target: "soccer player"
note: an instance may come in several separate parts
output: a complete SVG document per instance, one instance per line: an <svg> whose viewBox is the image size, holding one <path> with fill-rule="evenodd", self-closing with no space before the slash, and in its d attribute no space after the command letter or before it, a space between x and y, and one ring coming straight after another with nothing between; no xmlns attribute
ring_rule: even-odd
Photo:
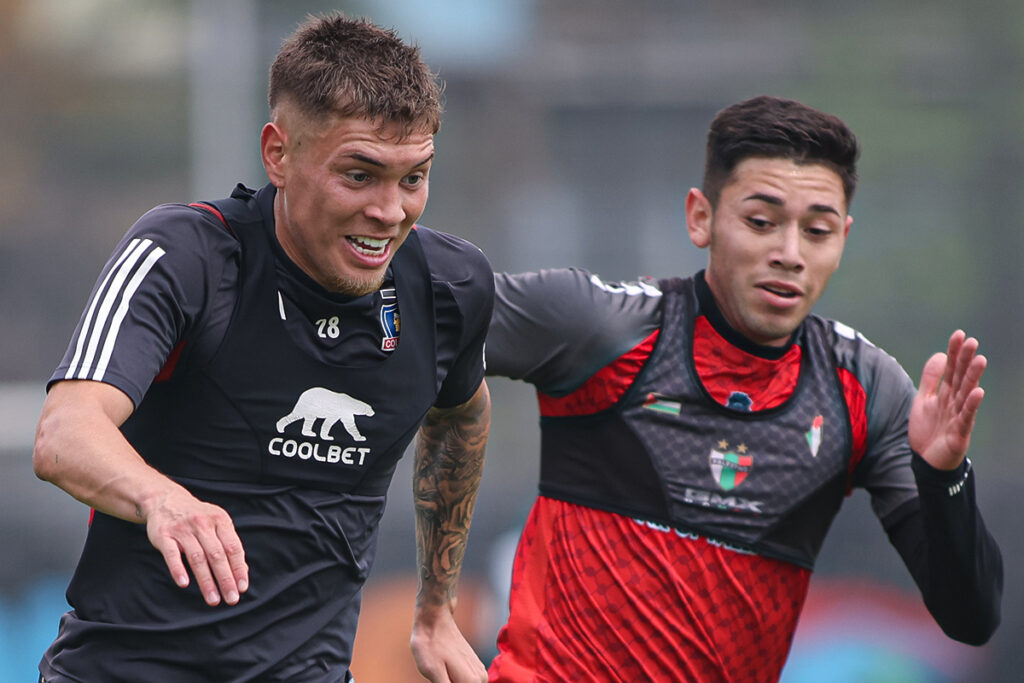
<svg viewBox="0 0 1024 683"><path fill-rule="evenodd" d="M810 313L838 265L852 222L848 212L856 181L857 141L842 120L793 101L760 96L722 110L710 125L703 188L688 190L686 213L689 235L696 247L709 249L706 269L684 279L609 283L576 268L497 276L496 305L487 341L488 373L527 381L537 387L541 416L540 492L524 528L514 561L508 623L501 629L490 681L775 681L786 660L816 558L831 521L852 486L869 490L874 511L912 575L932 615L950 637L972 644L985 643L999 622L1002 558L975 504L974 473L966 452L983 391L978 384L986 363L976 340L956 331L944 352L927 360L918 391L896 361L849 327Z"/></svg>
<svg viewBox="0 0 1024 683"><path fill-rule="evenodd" d="M370 23L333 14L310 19L285 41L270 70L270 121L262 129L261 152L270 183L256 191L239 185L227 200L159 206L144 215L118 245L98 280L61 364L50 380L33 453L35 472L95 509L83 552L67 593L71 607L39 666L43 681L160 682L295 681L333 683L352 679L349 671L362 587L373 563L378 525L395 464L418 431L414 480L420 584L411 643L418 667L430 681L486 681L486 670L453 621L456 586L482 467L491 407L483 375L482 346L493 303L493 273L479 249L461 239L414 225L424 208L440 115L440 86L414 47Z"/></svg>

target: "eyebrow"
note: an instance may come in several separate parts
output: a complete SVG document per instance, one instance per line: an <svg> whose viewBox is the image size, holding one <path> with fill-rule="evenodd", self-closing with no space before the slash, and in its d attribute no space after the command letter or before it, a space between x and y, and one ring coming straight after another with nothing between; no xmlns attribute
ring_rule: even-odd
<svg viewBox="0 0 1024 683"><path fill-rule="evenodd" d="M751 200L761 201L776 206L784 206L785 202L779 197L762 193L755 193L743 199L744 201ZM821 213L831 213L841 217L840 212L831 206L823 204L812 204L809 208L813 211Z"/></svg>
<svg viewBox="0 0 1024 683"><path fill-rule="evenodd" d="M386 164L375 158L359 153L353 153L348 155L348 157L367 164L382 168L386 168ZM414 165L412 168L417 168L426 164L434 158L434 153L432 152L429 156Z"/></svg>

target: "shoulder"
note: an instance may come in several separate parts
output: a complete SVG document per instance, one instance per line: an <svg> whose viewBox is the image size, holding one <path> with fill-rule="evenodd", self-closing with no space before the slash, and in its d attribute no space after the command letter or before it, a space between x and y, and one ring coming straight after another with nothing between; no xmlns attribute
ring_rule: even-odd
<svg viewBox="0 0 1024 683"><path fill-rule="evenodd" d="M198 209L180 204L166 204L148 211L127 232L110 256L94 286L66 354L54 377L102 380L117 387L138 403L173 348L201 319L218 285L229 271L226 266L237 247L233 238L212 214L208 218ZM95 348L103 348L102 355L93 354Z"/></svg>
<svg viewBox="0 0 1024 683"><path fill-rule="evenodd" d="M110 261L116 269L120 261L131 262L133 250L150 243L161 255L151 275L135 294L140 300L139 311L151 309L175 321L174 339L196 331L196 325L209 320L211 312L217 311L219 315L232 310L240 263L240 242L214 212L201 207L182 204L165 204L156 207L145 214L132 226L122 241L120 254L115 254ZM143 306L145 299L153 303Z"/></svg>
<svg viewBox="0 0 1024 683"><path fill-rule="evenodd" d="M217 215L212 210L196 205L177 203L168 203L159 205L149 210L137 220L132 229L137 231L144 230L159 234L177 235L190 232L204 233L212 230L214 234L222 234L234 242L234 238Z"/></svg>
<svg viewBox="0 0 1024 683"><path fill-rule="evenodd" d="M864 390L870 413L879 414L901 411L903 406L908 406L916 390L913 381L899 362L885 351L868 340L864 335L848 325L838 321L812 316L809 320L820 329L833 352L837 368L850 374Z"/></svg>
<svg viewBox="0 0 1024 683"><path fill-rule="evenodd" d="M181 260L190 261L198 257L203 260L229 257L239 250L238 240L212 211L184 204L163 204L152 209L139 218L124 237L123 243L133 240L148 240L167 253L172 262Z"/></svg>
<svg viewBox="0 0 1024 683"><path fill-rule="evenodd" d="M656 281L645 278L627 282L606 281L583 268L562 268L512 274L496 273L496 309L503 315L545 321L555 326L571 324L576 331L593 328L617 337L617 331L646 330L644 336L657 327L660 318L662 294Z"/></svg>
<svg viewBox="0 0 1024 683"><path fill-rule="evenodd" d="M583 269L564 268L514 274L500 273L496 275L495 309L488 335L488 374L527 380L546 392L560 395L573 390L594 373L645 339L660 325L662 294L655 281L643 279L627 282L608 282Z"/></svg>
<svg viewBox="0 0 1024 683"><path fill-rule="evenodd" d="M484 318L489 318L493 304L494 292L493 271L487 258L480 249L465 239L417 225L416 232L427 262L435 294L452 298L464 316L469 310L480 309L485 313Z"/></svg>
<svg viewBox="0 0 1024 683"><path fill-rule="evenodd" d="M416 226L416 232L428 263L433 280L438 282L461 283L485 276L489 281L493 275L489 261L479 248L467 240L460 237L421 226Z"/></svg>

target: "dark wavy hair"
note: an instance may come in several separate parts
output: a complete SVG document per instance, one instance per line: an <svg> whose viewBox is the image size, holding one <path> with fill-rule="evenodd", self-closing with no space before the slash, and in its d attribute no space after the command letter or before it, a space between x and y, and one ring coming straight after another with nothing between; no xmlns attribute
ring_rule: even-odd
<svg viewBox="0 0 1024 683"><path fill-rule="evenodd" d="M730 106L717 113L710 126L707 139L705 167L702 190L713 206L717 204L722 189L739 163L748 158L787 158L798 164L822 164L834 170L841 179L847 205L852 201L857 181L856 163L860 151L855 135L840 118L820 111L796 101L768 96L759 96Z"/></svg>

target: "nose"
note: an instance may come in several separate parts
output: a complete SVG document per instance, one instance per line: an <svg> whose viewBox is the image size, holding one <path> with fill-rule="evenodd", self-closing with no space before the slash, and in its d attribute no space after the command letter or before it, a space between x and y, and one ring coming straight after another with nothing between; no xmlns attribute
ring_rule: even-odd
<svg viewBox="0 0 1024 683"><path fill-rule="evenodd" d="M802 271L805 266L801 249L802 244L800 234L799 226L791 225L779 232L779 241L772 256L772 264L777 267L796 272Z"/></svg>
<svg viewBox="0 0 1024 683"><path fill-rule="evenodd" d="M406 212L403 205L403 198L399 186L382 185L374 195L364 210L366 216L387 226L402 224L406 217Z"/></svg>

